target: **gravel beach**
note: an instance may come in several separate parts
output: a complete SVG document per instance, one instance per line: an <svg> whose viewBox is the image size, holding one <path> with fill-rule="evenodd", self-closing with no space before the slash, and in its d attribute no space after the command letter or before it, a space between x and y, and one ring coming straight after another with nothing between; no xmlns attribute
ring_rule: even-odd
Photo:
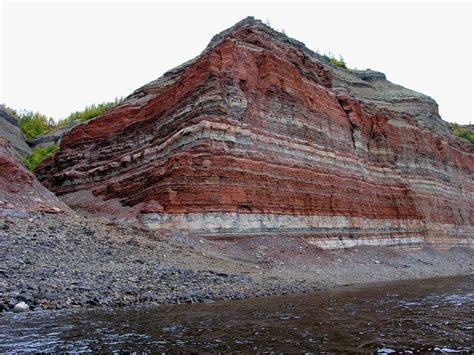
<svg viewBox="0 0 474 355"><path fill-rule="evenodd" d="M472 274L474 265L474 251L468 247L439 251L430 248L402 250L384 247L362 247L332 251L323 251L307 243L302 239L280 238L246 238L233 241L211 241L180 234L165 235L129 225L75 215L58 215L37 213L21 217L0 217L0 311L11 311L18 302L25 302L32 310L92 307L121 307L125 306L191 303L208 303L220 300L234 300L263 296L316 291L341 286L373 282Z"/></svg>

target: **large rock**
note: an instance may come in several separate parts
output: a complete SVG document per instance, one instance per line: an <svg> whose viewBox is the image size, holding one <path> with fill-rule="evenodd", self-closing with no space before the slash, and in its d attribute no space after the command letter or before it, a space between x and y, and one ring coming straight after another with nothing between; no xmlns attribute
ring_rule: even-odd
<svg viewBox="0 0 474 355"><path fill-rule="evenodd" d="M29 305L24 302L20 302L14 306L13 311L13 312L17 313L21 313L29 311L30 308Z"/></svg>
<svg viewBox="0 0 474 355"><path fill-rule="evenodd" d="M17 154L22 156L26 156L32 153L31 149L25 141L25 138L15 118L0 104L0 137L3 138L9 142Z"/></svg>
<svg viewBox="0 0 474 355"><path fill-rule="evenodd" d="M273 30L252 18L248 18L213 38L201 55L137 90L118 107L87 123L79 126L63 137L60 150L37 169L43 183L76 208L142 223L151 228L182 229L208 237L223 238L268 235L305 237L310 242L325 248L345 247L362 244L387 245L434 243L441 245L467 245L472 243L474 216L474 145L452 136L447 124L440 118L436 102L427 96L390 83L383 73L342 69L331 64L299 42Z"/></svg>
<svg viewBox="0 0 474 355"><path fill-rule="evenodd" d="M26 216L27 212L46 212L51 213L70 212L70 209L51 192L39 183L34 174L30 171L18 160L14 151L9 143L0 137L0 216L5 216L9 215L16 216Z"/></svg>

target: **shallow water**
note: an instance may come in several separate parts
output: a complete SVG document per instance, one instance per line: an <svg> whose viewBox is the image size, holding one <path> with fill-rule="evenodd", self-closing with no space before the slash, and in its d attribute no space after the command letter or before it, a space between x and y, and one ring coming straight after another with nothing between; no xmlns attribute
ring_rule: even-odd
<svg viewBox="0 0 474 355"><path fill-rule="evenodd" d="M286 352L355 351L439 351L450 352L455 350L469 352L474 351L474 276L390 283L329 291L313 294L271 297L242 301L224 302L208 305L187 305L111 310L52 312L31 312L27 314L0 314L0 352L15 351L169 351L282 351Z"/></svg>

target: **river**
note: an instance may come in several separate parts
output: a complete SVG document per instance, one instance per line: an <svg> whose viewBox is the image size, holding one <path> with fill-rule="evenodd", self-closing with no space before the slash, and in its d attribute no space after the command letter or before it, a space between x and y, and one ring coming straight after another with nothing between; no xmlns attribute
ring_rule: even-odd
<svg viewBox="0 0 474 355"><path fill-rule="evenodd" d="M380 352L403 351L452 352L457 351L472 352L474 348L474 276L374 284L308 294L261 298L204 305L184 305L147 308L80 310L81 311L32 312L24 314L0 314L0 352L19 351L111 351L184 351L317 352Z"/></svg>

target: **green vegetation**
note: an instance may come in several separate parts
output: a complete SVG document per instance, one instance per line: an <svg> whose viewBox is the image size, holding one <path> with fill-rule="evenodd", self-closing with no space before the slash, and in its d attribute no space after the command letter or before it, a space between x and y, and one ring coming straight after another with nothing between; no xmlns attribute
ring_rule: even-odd
<svg viewBox="0 0 474 355"><path fill-rule="evenodd" d="M20 127L27 139L31 139L65 125L70 122L78 119L82 121L86 121L98 116L114 108L124 101L123 97L120 97L111 102L106 102L98 104L93 104L85 108L81 111L77 111L72 113L67 117L56 122L55 122L53 118L49 118L37 112L22 110L17 110L6 107L6 110L15 117Z"/></svg>
<svg viewBox="0 0 474 355"><path fill-rule="evenodd" d="M347 69L347 66L342 56L340 55L339 54L339 59L333 54L331 52L326 54L327 53L322 54L323 59L327 62L331 63L339 67Z"/></svg>
<svg viewBox="0 0 474 355"><path fill-rule="evenodd" d="M33 153L25 158L24 161L26 166L32 171L44 160L50 155L57 150L58 150L59 146L55 144L49 146L41 148L34 148Z"/></svg>
<svg viewBox="0 0 474 355"><path fill-rule="evenodd" d="M85 108L81 111L77 111L72 113L64 119L58 122L58 128L70 122L78 119L84 122L91 119L96 117L114 108L123 102L124 98L120 97L111 102L106 102L99 104L93 104Z"/></svg>
<svg viewBox="0 0 474 355"><path fill-rule="evenodd" d="M56 122L53 118L50 118L37 112L22 110L16 110L8 107L4 107L17 121L20 128L27 139L32 139L61 127L75 120L87 121L104 113L114 108L123 102L124 98L120 97L111 102L106 102L98 104L93 104L85 108L81 111L77 111L72 113L67 117ZM35 148L32 154L24 158L25 165L32 171L45 159L60 147L54 144L49 146L41 148Z"/></svg>
<svg viewBox="0 0 474 355"><path fill-rule="evenodd" d="M17 122L24 134L28 139L34 138L51 130L51 127L55 125L54 120L43 115L37 112L22 110L18 111L7 107L6 109L12 116L16 118Z"/></svg>
<svg viewBox="0 0 474 355"><path fill-rule="evenodd" d="M453 134L457 136L465 139L472 143L474 143L474 131L468 127L464 127L460 126L456 123L450 123L450 126L453 132Z"/></svg>

